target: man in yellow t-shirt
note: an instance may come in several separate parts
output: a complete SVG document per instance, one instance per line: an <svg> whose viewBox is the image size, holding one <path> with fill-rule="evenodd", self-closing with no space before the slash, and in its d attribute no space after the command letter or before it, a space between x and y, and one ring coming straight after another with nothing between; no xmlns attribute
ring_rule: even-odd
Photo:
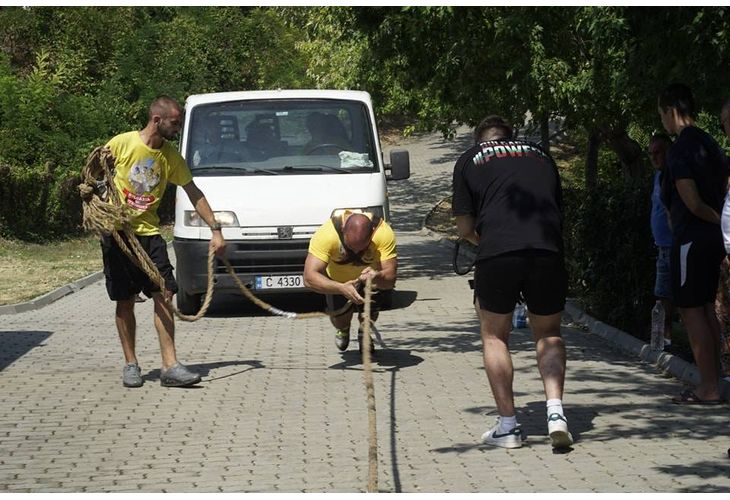
<svg viewBox="0 0 730 500"><path fill-rule="evenodd" d="M392 229L385 221L370 214L346 211L342 214L334 217L324 223L315 233L310 242L304 270L304 282L305 286L319 293L326 294L328 309L333 312L341 309L349 299L357 310L360 327L358 331L359 350L362 350L362 305L364 301L362 288L369 275L373 278L373 286L380 292L373 295L374 306L371 310L371 320L375 321L378 316L378 309L396 283L397 261L395 235ZM351 319L353 315L353 306L338 316L330 316L331 321L337 330L335 334L335 343L340 351L345 351L349 344Z"/></svg>
<svg viewBox="0 0 730 500"><path fill-rule="evenodd" d="M219 256L224 255L225 243L221 230L205 197L193 181L192 175L184 159L169 141L179 134L182 123L182 109L173 98L163 96L154 100L149 107L148 122L144 129L117 135L107 143L115 159L114 184L122 200L131 210L131 225L138 240L165 280L165 297L145 273L129 260L111 235L103 235L101 243L107 292L111 300L116 301L116 324L126 363L123 372L123 386L128 387L140 387L143 382L135 351L136 327L134 308L136 295L141 291L154 300L154 322L160 342L162 361L160 376L161 385L182 387L198 383L202 377L177 361L174 339L174 317L166 304L178 290L167 252L167 245L160 233L157 211L168 182L182 186L199 215L212 229L211 246Z"/></svg>

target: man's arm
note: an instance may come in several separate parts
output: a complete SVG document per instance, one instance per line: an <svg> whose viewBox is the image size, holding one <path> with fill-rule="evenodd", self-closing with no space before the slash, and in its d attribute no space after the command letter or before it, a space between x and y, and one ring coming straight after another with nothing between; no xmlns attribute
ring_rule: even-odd
<svg viewBox="0 0 730 500"><path fill-rule="evenodd" d="M455 218L458 234L462 239L466 240L475 245L478 245L479 241L479 236L475 230L475 218L471 215L456 215Z"/></svg>
<svg viewBox="0 0 730 500"><path fill-rule="evenodd" d="M703 201L699 195L695 181L688 178L681 178L676 181L677 190L683 202L691 213L697 217L708 222L716 224L720 224L720 217L718 213Z"/></svg>
<svg viewBox="0 0 730 500"><path fill-rule="evenodd" d="M207 200L202 192L192 180L182 187L185 191L196 211L211 228L212 234L210 245L218 256L223 256L225 249L226 243L223 237L221 229L212 229L216 222L214 214Z"/></svg>
<svg viewBox="0 0 730 500"><path fill-rule="evenodd" d="M341 283L331 279L326 274L327 263L316 257L312 253L308 253L305 262L303 279L305 287L322 294L333 294L342 295L355 304L362 304L364 301L363 297L357 292L355 285L358 280L352 280L345 283Z"/></svg>

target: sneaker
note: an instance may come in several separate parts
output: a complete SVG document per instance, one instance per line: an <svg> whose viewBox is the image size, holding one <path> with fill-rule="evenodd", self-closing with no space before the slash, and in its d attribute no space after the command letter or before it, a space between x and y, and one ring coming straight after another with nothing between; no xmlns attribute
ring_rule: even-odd
<svg viewBox="0 0 730 500"><path fill-rule="evenodd" d="M548 432L551 439L553 448L567 448L573 444L573 438L571 434L568 430L567 421L565 417L558 413L552 413L548 418L547 422L548 426Z"/></svg>
<svg viewBox="0 0 730 500"><path fill-rule="evenodd" d="M341 330L337 329L335 335L335 344L339 351L344 351L348 348L350 337L349 330Z"/></svg>
<svg viewBox="0 0 730 500"><path fill-rule="evenodd" d="M193 385L199 383L201 380L201 376L197 373L190 370L179 362L165 370L161 370L160 379L161 386L172 387L184 387Z"/></svg>
<svg viewBox="0 0 730 500"><path fill-rule="evenodd" d="M362 352L363 345L364 341L364 335L362 331L363 330L358 329L358 349L361 354ZM374 342L371 335L370 340L370 354L373 355L375 350L374 343Z"/></svg>
<svg viewBox="0 0 730 500"><path fill-rule="evenodd" d="M500 433L500 422L498 417L496 425L483 434L481 437L482 442L489 445L506 448L520 448L524 439L522 431L519 425L505 433Z"/></svg>
<svg viewBox="0 0 730 500"><path fill-rule="evenodd" d="M123 386L132 388L141 387L144 382L141 376L141 372L140 368L137 363L128 363L123 369Z"/></svg>

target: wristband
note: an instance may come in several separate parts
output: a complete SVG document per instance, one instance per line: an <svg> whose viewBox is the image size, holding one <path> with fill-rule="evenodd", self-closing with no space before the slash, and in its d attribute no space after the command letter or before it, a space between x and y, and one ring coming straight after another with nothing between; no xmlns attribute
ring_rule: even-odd
<svg viewBox="0 0 730 500"><path fill-rule="evenodd" d="M211 231L217 230L221 230L222 227L220 222L215 222L214 224L210 226Z"/></svg>

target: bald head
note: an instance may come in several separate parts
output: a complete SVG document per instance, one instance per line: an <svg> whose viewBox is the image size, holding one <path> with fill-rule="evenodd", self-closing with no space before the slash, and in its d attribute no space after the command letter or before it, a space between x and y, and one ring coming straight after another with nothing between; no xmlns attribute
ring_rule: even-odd
<svg viewBox="0 0 730 500"><path fill-rule="evenodd" d="M353 251L357 253L364 251L369 246L373 231L372 225L370 220L366 215L356 213L350 215L343 226L342 231L345 244Z"/></svg>

